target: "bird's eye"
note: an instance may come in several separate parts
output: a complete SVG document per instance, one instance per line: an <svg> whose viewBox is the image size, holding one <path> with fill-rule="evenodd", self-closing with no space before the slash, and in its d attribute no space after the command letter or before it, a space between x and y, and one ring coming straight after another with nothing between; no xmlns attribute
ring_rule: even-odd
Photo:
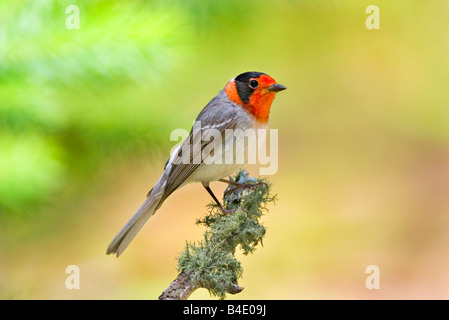
<svg viewBox="0 0 449 320"><path fill-rule="evenodd" d="M250 83L250 87L254 89L258 87L258 81L254 80L251 80Z"/></svg>

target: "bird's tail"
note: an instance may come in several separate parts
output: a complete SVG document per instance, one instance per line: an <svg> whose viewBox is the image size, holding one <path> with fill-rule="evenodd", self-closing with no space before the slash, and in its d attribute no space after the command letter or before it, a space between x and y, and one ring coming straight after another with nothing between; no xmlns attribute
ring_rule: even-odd
<svg viewBox="0 0 449 320"><path fill-rule="evenodd" d="M162 204L164 200L163 196L163 192L158 192L155 187L150 193L148 197L134 215L127 223L119 232L112 241L109 245L107 249L107 254L116 254L117 258L125 250L141 229L148 220Z"/></svg>

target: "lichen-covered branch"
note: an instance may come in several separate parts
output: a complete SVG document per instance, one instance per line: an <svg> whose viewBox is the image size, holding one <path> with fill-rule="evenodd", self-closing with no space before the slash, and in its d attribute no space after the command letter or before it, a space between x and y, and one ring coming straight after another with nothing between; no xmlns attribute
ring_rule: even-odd
<svg viewBox="0 0 449 320"><path fill-rule="evenodd" d="M235 178L231 178L223 198L225 210L235 210L235 213L225 214L214 204L209 205L209 213L196 223L206 226L203 240L195 243L187 242L184 250L178 258L178 265L179 275L162 294L159 299L167 299L186 300L197 288L206 288L210 294L223 300L227 293L234 294L244 290L237 283L243 272L241 264L235 257L235 252L238 247L246 254L254 252L257 246L262 243L266 230L259 220L266 211L268 203L275 201L275 196L270 195L271 185L266 180L250 178L246 171L240 171Z"/></svg>

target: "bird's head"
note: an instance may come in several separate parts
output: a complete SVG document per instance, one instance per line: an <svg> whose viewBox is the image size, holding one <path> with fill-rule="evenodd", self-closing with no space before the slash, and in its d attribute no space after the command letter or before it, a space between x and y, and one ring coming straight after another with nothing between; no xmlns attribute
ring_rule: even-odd
<svg viewBox="0 0 449 320"><path fill-rule="evenodd" d="M230 80L225 88L225 92L231 101L238 104L243 107L261 123L266 123L268 120L270 109L276 93L286 89L286 87L277 83L274 79L266 74L259 72L245 72Z"/></svg>

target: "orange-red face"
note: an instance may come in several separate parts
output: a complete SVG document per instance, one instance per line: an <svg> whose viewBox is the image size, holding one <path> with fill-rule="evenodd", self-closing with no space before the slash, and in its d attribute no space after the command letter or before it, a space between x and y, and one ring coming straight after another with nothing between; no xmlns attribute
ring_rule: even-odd
<svg viewBox="0 0 449 320"><path fill-rule="evenodd" d="M225 91L230 100L242 106L256 118L259 122L264 123L268 121L270 109L276 93L286 89L284 86L277 84L273 78L265 74L257 72L246 72L231 80L225 87Z"/></svg>

